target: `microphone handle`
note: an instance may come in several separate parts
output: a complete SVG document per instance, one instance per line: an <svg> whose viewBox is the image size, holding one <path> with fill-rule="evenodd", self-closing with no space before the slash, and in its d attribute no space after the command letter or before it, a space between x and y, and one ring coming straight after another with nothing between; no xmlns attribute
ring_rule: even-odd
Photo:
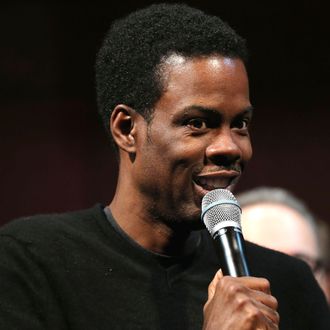
<svg viewBox="0 0 330 330"><path fill-rule="evenodd" d="M245 250L244 239L242 233L240 229L236 227L226 227L219 230L215 233L214 238L220 245L220 249L218 249L220 254L221 264L221 268L224 275L229 275L235 277L250 276L250 274L247 263L245 255Z"/></svg>

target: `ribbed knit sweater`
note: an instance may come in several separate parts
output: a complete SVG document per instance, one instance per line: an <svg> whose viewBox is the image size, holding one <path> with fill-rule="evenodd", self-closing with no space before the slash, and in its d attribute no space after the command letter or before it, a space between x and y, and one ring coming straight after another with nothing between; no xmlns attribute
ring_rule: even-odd
<svg viewBox="0 0 330 330"><path fill-rule="evenodd" d="M203 306L207 299L207 288L217 270L221 267L213 241L205 230L194 232L193 244L183 257L167 257L154 254L139 246L123 233L112 218L108 219L101 205L97 205L91 209L63 214L43 215L16 220L3 227L0 231L0 329L9 330L57 330L158 329L166 330L175 329L201 329L203 321ZM247 242L246 249L252 275L267 278L271 284L272 294L279 300L280 330L330 329L329 316L325 299L314 279L310 270L304 263L280 253L259 247Z"/></svg>

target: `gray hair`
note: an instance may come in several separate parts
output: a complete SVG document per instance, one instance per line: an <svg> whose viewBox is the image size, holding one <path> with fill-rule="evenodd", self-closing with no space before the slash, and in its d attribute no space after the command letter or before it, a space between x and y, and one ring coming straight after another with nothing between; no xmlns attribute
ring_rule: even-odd
<svg viewBox="0 0 330 330"><path fill-rule="evenodd" d="M288 191L284 189L276 187L258 187L251 190L241 193L236 196L242 208L250 205L264 203L270 203L283 205L288 207L298 212L311 226L315 232L317 236L317 227L316 220L314 216L304 202L298 198Z"/></svg>

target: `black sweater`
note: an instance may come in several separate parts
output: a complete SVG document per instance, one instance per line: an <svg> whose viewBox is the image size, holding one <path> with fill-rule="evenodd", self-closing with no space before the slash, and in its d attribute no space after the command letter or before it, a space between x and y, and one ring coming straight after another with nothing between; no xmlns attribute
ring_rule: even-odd
<svg viewBox="0 0 330 330"><path fill-rule="evenodd" d="M72 330L123 329L201 329L203 317L202 310L207 297L207 288L215 273L220 267L213 241L205 230L193 233L201 238L199 246L180 258L168 258L155 255L145 250L132 241L104 215L103 206L99 205L91 209L71 213L32 217L13 221L0 230L0 329L13 330L37 330L41 329L54 330L68 329ZM325 299L307 266L302 262L282 254L247 243L247 252L252 276L267 277L271 283L272 294L279 300L280 330L293 329L330 329L329 316Z"/></svg>

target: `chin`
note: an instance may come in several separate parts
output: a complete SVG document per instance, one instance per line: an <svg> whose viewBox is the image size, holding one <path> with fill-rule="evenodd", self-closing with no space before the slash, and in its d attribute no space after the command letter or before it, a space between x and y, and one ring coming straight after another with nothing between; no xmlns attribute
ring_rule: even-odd
<svg viewBox="0 0 330 330"><path fill-rule="evenodd" d="M199 208L197 211L193 213L189 212L191 214L185 213L179 220L177 217L175 222L179 225L189 230L200 230L205 228L205 226L201 219L201 213Z"/></svg>
<svg viewBox="0 0 330 330"><path fill-rule="evenodd" d="M205 225L203 223L200 219L197 221L193 221L186 219L181 219L181 221L171 221L166 223L175 231L179 231L178 232L182 231L185 232L196 231L200 230L205 229Z"/></svg>
<svg viewBox="0 0 330 330"><path fill-rule="evenodd" d="M200 203L193 202L185 203L182 200L179 208L175 207L168 207L165 209L160 210L160 208L153 207L149 209L149 212L155 222L161 222L165 223L171 227L180 230L180 228L184 230L197 230L204 229L205 227L201 219L201 210Z"/></svg>
<svg viewBox="0 0 330 330"><path fill-rule="evenodd" d="M194 231L198 230L202 230L206 228L203 222L202 221L202 220L197 221L199 222L192 222L188 224L190 230Z"/></svg>

